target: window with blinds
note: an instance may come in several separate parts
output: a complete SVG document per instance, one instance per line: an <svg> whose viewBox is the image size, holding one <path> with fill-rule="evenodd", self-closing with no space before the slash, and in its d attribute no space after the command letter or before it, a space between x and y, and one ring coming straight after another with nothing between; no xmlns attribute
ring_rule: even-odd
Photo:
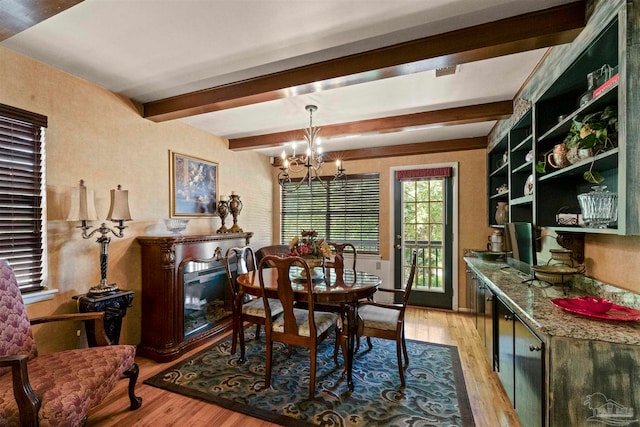
<svg viewBox="0 0 640 427"><path fill-rule="evenodd" d="M332 241L353 243L359 253L379 254L379 174L347 175L346 187L341 189L341 184L332 182L330 177L324 177L327 187L317 182L313 182L311 188L305 183L295 190L300 180L285 184L282 192L281 231L281 240L285 245L295 236L299 236L302 230L316 230L320 238Z"/></svg>
<svg viewBox="0 0 640 427"><path fill-rule="evenodd" d="M44 253L46 237L44 219L45 188L44 179L44 132L48 117L0 104L0 258L7 260L15 272L21 292L37 291L43 288L45 258Z"/></svg>

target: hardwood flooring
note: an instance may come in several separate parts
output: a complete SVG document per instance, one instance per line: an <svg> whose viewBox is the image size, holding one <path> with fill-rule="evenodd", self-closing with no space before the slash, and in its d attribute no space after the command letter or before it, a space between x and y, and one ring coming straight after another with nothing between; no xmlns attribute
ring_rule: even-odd
<svg viewBox="0 0 640 427"><path fill-rule="evenodd" d="M406 311L406 338L458 346L469 398L477 427L522 427L495 373L491 371L484 349L475 328L472 317L468 314L411 307ZM136 411L128 411L127 381L121 381L103 403L90 412L87 427L156 426L186 426L193 427L208 426L225 427L236 426L261 427L274 426L274 424L224 409L215 405L186 397L143 384L143 380L167 368L177 362L159 363L143 358L136 358L140 368L140 376L136 389L137 395L143 398L142 407ZM202 348L197 348L183 357L187 357Z"/></svg>

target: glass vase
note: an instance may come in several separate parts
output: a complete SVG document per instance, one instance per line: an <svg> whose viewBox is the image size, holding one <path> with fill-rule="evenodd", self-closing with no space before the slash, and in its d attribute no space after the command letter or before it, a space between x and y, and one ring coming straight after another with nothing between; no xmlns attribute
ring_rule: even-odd
<svg viewBox="0 0 640 427"><path fill-rule="evenodd" d="M582 213L584 224L588 227L604 229L617 220L617 194L606 190L607 186L593 186L591 192L577 195Z"/></svg>
<svg viewBox="0 0 640 427"><path fill-rule="evenodd" d="M495 216L496 224L500 225L504 225L508 220L509 216L509 210L507 202L498 202L496 208Z"/></svg>

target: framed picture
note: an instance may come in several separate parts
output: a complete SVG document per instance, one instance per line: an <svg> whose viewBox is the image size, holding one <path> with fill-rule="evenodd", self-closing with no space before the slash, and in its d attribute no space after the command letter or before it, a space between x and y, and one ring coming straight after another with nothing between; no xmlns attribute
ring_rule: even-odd
<svg viewBox="0 0 640 427"><path fill-rule="evenodd" d="M218 193L218 164L213 162L173 152L170 152L170 177L171 217L208 217L216 215L216 205Z"/></svg>

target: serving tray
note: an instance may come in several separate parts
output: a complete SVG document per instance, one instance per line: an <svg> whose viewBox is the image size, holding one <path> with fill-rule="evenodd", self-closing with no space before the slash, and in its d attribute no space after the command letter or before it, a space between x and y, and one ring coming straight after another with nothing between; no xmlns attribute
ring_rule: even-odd
<svg viewBox="0 0 640 427"><path fill-rule="evenodd" d="M583 305L579 298L556 298L551 300L552 304L561 309L577 314L593 318L616 321L640 321L640 310L636 310L615 304L612 305L610 310L604 313L593 312Z"/></svg>

